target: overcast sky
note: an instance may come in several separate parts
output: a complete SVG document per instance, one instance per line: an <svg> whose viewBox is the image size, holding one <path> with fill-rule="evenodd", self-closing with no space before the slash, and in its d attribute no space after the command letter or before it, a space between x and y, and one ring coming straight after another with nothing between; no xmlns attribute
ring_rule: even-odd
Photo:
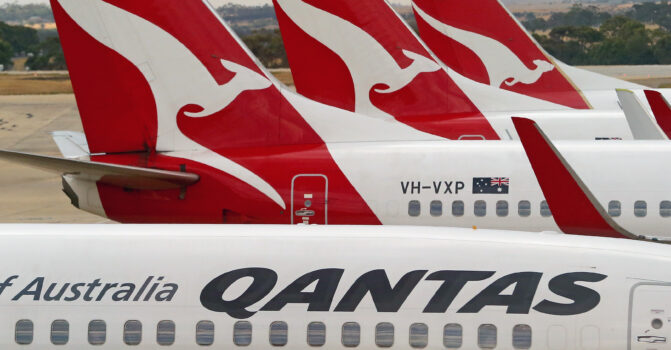
<svg viewBox="0 0 671 350"><path fill-rule="evenodd" d="M238 0L234 1L228 0L209 0L213 5L218 6L228 3L235 3L249 5L270 4L272 0ZM16 2L20 4L37 3L48 3L48 0L0 0L0 4L3 4ZM394 3L398 2L399 3L405 3L409 4L409 0L393 0Z"/></svg>

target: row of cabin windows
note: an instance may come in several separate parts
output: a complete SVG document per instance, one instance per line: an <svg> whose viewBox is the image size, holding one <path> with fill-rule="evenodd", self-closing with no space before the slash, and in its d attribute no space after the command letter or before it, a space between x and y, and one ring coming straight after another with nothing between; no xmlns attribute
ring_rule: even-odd
<svg viewBox="0 0 671 350"><path fill-rule="evenodd" d="M639 200L634 203L634 215L637 217L646 217L648 213L648 206L646 201ZM608 205L608 214L613 217L618 217L622 215L621 205L621 201L610 201ZM660 202L659 207L659 216L666 218L671 217L671 201L666 200Z"/></svg>
<svg viewBox="0 0 671 350"><path fill-rule="evenodd" d="M444 214L443 202L438 200L430 201L429 212L432 217L440 217ZM487 215L487 202L483 200L474 201L473 208L473 212L476 217L483 217ZM529 217L532 211L530 201L523 200L518 202L517 208L517 212L520 217ZM647 202L642 200L634 202L634 215L637 217L646 217L648 213ZM509 206L508 201L501 200L496 202L495 212L498 217L507 217L509 214ZM458 200L452 202L451 212L454 217L462 217L465 213L465 206L464 201ZM619 217L622 213L622 206L620 201L610 201L608 205L608 214L612 217ZM421 202L417 200L411 200L408 206L408 214L412 217L417 217L421 215ZM671 201L661 201L659 205L659 215L664 218L671 217ZM542 217L550 217L552 214L548 205L547 201L541 201L540 206L540 213Z"/></svg>
<svg viewBox="0 0 671 350"><path fill-rule="evenodd" d="M104 345L107 339L107 326L104 320L91 320L88 325L88 342L92 345ZM135 320L130 320L124 323L123 332L123 340L126 345L139 345L142 341L142 322ZM160 345L172 345L175 340L175 322L168 320L158 322L156 330L156 342ZM55 345L64 345L68 343L69 339L69 323L65 320L54 320L51 325L50 341ZM33 343L33 334L34 326L32 320L21 320L16 323L15 332L15 340L17 344L26 345ZM214 341L214 324L210 321L199 321L196 326L196 343L199 345L211 345Z"/></svg>
<svg viewBox="0 0 671 350"><path fill-rule="evenodd" d="M483 200L478 200L473 203L473 212L476 217L483 217L487 215L487 202ZM520 217L529 217L532 212L532 207L530 201L523 200L518 203L517 212ZM435 200L430 203L429 212L431 216L436 217L442 216L444 212L443 201ZM501 200L496 202L495 212L498 217L507 217L509 214L509 206L508 201ZM453 216L458 217L464 216L465 212L465 203L460 200L452 201L451 212ZM417 200L411 200L408 206L408 214L412 217L417 217L421 215L421 202ZM553 216L546 201L540 202L540 213L542 217L548 217Z"/></svg>
<svg viewBox="0 0 671 350"><path fill-rule="evenodd" d="M460 324L453 323L443 326L443 346L449 349L461 348L463 343L463 330ZM393 324L388 322L377 323L375 330L375 342L378 347L384 348L393 347L395 339L395 329ZM477 341L480 349L494 349L497 345L497 327L491 324L483 324L478 328ZM411 347L420 349L428 346L428 338L429 330L427 325L423 323L413 323L409 329L409 343ZM342 345L346 347L356 347L360 345L361 329L357 322L347 322L342 325L341 334ZM512 345L516 349L530 349L532 340L532 331L529 325L520 324L513 327ZM310 322L307 327L307 342L309 346L319 347L326 344L326 325L321 322ZM139 345L142 341L142 322L135 320L129 320L123 326L123 342L128 345ZM272 346L285 346L288 342L288 326L285 321L272 322L269 328L269 341ZM106 324L103 320L91 320L88 326L88 342L92 345L105 345L107 331ZM156 330L156 340L159 345L172 345L175 340L175 322L167 320L158 322ZM250 322L244 321L234 323L233 341L236 346L247 346L251 344L252 338L252 326ZM212 345L214 341L214 323L210 321L199 321L196 326L196 344L204 346ZM69 337L69 323L65 320L54 320L51 326L51 342L55 345L64 345L68 343ZM29 320L21 320L16 323L15 336L16 344L27 345L32 343L34 329L33 322Z"/></svg>

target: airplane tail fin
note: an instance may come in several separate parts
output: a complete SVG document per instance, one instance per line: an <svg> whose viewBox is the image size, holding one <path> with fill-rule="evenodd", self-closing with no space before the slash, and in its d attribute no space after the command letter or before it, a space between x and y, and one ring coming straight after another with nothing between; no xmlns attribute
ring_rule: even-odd
<svg viewBox="0 0 671 350"><path fill-rule="evenodd" d="M660 92L651 90L644 90L645 95L647 100L649 104L652 109L653 113L658 125L662 129L669 139L671 139L671 107L666 99Z"/></svg>
<svg viewBox="0 0 671 350"><path fill-rule="evenodd" d="M443 63L465 76L476 81L521 94L577 109L589 109L593 107L590 101L584 96L584 92L590 90L611 90L615 88L624 88L635 89L636 85L563 64L548 54L499 0L412 0L420 36Z"/></svg>
<svg viewBox="0 0 671 350"><path fill-rule="evenodd" d="M666 135L654 122L652 117L648 111L643 105L636 95L631 90L618 89L616 92L628 123L635 140L668 140Z"/></svg>
<svg viewBox="0 0 671 350"><path fill-rule="evenodd" d="M534 172L551 210L555 221L564 233L620 238L624 237L639 238L617 224L598 201L576 172L533 120L523 118L513 117L513 122Z"/></svg>
<svg viewBox="0 0 671 350"><path fill-rule="evenodd" d="M308 98L343 109L387 120L396 120L419 130L446 138L457 139L465 135L479 135L487 139L499 138L476 105L455 82L391 6L383 0L368 1L350 0L337 1L291 0L273 0L297 91Z"/></svg>
<svg viewBox="0 0 671 350"><path fill-rule="evenodd" d="M308 127L286 115L289 110L273 77L265 71L232 31L224 24L210 5L205 0L152 0L134 1L112 0L51 0L90 152L99 153L191 151L199 149L205 139L208 148L260 147L280 143L279 134L283 136L282 142L303 142Z"/></svg>

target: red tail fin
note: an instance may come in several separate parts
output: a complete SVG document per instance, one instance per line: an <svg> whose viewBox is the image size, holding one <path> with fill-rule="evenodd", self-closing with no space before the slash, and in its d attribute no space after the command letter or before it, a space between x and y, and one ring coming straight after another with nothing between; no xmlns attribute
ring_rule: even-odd
<svg viewBox="0 0 671 350"><path fill-rule="evenodd" d="M422 131L447 138L456 139L466 135L481 135L488 139L498 139L498 136L478 109L435 60L412 32L384 0L348 0L336 1L304 0L274 0L275 7L298 91L308 97L341 108L383 118L393 118Z"/></svg>
<svg viewBox="0 0 671 350"><path fill-rule="evenodd" d="M660 92L651 90L644 90L645 95L652 110L656 120L658 124L667 136L671 139L671 108L665 98Z"/></svg>
<svg viewBox="0 0 671 350"><path fill-rule="evenodd" d="M279 114L284 98L237 38L230 33L206 2L177 0L147 1L106 0L102 1L52 0L52 3L86 134L92 153L107 153L149 150L174 151L194 149L193 140L206 138L210 148L276 145L280 143L320 143L319 139L300 116L287 107Z"/></svg>
<svg viewBox="0 0 671 350"><path fill-rule="evenodd" d="M612 220L591 192L533 120L522 118L512 118L518 134L526 152L536 176L557 224L564 233L621 238L623 236L633 238L634 235L626 231Z"/></svg>
<svg viewBox="0 0 671 350"><path fill-rule="evenodd" d="M421 37L438 57L444 63L464 76L482 83L573 108L588 109L590 105L572 81L563 73L550 56L545 53L498 0L413 0L416 19Z"/></svg>

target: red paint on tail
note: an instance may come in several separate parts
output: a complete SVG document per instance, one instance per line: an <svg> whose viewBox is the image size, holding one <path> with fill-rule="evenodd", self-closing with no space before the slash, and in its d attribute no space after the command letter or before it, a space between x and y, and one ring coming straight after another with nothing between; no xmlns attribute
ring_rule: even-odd
<svg viewBox="0 0 671 350"><path fill-rule="evenodd" d="M527 69L532 70L536 69L535 60L540 60L555 64L553 60L543 52L498 0L413 0L416 6L435 19L453 27L493 39L504 45L514 53ZM447 65L461 74L476 81L489 83L487 71L480 63L484 57L480 57L470 49L438 32L415 12L419 31L422 38L433 52ZM531 84L518 83L512 86L502 83L500 88L577 109L590 109L589 104L579 90L555 65L555 69L544 73L539 80ZM474 62L474 56L479 57Z"/></svg>
<svg viewBox="0 0 671 350"><path fill-rule="evenodd" d="M534 121L523 118L512 118L513 122L553 215L554 220L563 232L569 234L597 236L622 238L622 234L617 231L604 218L603 214L596 209L595 205L585 192L589 190L580 186L576 174L572 174L560 154L538 128Z"/></svg>
<svg viewBox="0 0 671 350"><path fill-rule="evenodd" d="M658 124L662 129L667 136L671 139L671 108L668 103L664 97L660 92L651 90L644 90L647 99L652 109L654 115Z"/></svg>

